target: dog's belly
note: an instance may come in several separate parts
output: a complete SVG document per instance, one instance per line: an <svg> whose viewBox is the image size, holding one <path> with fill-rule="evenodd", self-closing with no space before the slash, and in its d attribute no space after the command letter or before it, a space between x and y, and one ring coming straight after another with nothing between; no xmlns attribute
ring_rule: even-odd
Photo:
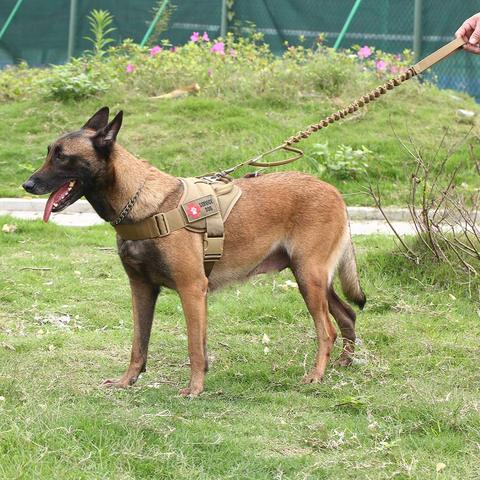
<svg viewBox="0 0 480 480"><path fill-rule="evenodd" d="M252 264L237 264L236 266L222 265L221 260L218 265L214 267L209 279L209 290L213 291L232 283L243 282L256 275L274 272L278 272L290 266L290 258L284 249L279 247L268 254L262 259Z"/></svg>
<svg viewBox="0 0 480 480"><path fill-rule="evenodd" d="M273 252L267 257L248 274L248 278L249 277L261 274L280 271L290 266L290 260L286 252L283 249Z"/></svg>

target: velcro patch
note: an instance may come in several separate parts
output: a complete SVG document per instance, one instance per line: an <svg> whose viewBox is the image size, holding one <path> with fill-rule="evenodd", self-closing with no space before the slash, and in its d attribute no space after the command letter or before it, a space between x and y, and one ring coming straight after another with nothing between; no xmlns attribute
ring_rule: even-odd
<svg viewBox="0 0 480 480"><path fill-rule="evenodd" d="M220 212L217 203L211 194L198 199L187 202L182 204L182 208L189 222L194 222L201 219L206 218Z"/></svg>

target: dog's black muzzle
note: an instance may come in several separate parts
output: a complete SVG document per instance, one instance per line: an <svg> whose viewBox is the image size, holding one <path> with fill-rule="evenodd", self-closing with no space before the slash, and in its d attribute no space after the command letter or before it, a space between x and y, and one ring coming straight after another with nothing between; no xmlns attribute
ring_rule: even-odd
<svg viewBox="0 0 480 480"><path fill-rule="evenodd" d="M58 182L46 181L43 180L34 174L28 178L22 185L25 191L31 194L37 195L41 195L49 193L56 189L54 188L58 183L58 187L64 180L60 178Z"/></svg>
<svg viewBox="0 0 480 480"><path fill-rule="evenodd" d="M35 192L36 186L35 181L30 178L22 184L22 186L26 192L34 194Z"/></svg>

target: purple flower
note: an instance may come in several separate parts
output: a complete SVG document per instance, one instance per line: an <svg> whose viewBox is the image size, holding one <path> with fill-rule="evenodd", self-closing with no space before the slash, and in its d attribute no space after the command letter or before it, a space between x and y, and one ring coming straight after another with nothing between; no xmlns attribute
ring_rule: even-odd
<svg viewBox="0 0 480 480"><path fill-rule="evenodd" d="M211 77L213 73L213 72L211 68L209 68L207 74L208 72L208 76Z"/></svg>
<svg viewBox="0 0 480 480"><path fill-rule="evenodd" d="M393 74L397 74L399 72L399 68L397 66L393 66L390 68L390 72Z"/></svg>
<svg viewBox="0 0 480 480"><path fill-rule="evenodd" d="M190 38L193 43L194 41L194 43L198 41L200 37L199 34L199 32L193 32L193 33Z"/></svg>
<svg viewBox="0 0 480 480"><path fill-rule="evenodd" d="M210 40L207 32L204 32L202 38L203 41L208 41Z"/></svg>
<svg viewBox="0 0 480 480"><path fill-rule="evenodd" d="M135 69L135 66L133 64L129 63L128 65L127 63L126 69L126 73L133 73Z"/></svg>
<svg viewBox="0 0 480 480"><path fill-rule="evenodd" d="M364 59L370 57L372 54L372 50L367 46L363 46L365 47L360 48L357 54L359 57Z"/></svg>
<svg viewBox="0 0 480 480"><path fill-rule="evenodd" d="M159 45L156 45L149 50L150 56L154 57L155 56L163 50Z"/></svg>
<svg viewBox="0 0 480 480"><path fill-rule="evenodd" d="M387 67L387 65L385 61L381 60L377 60L375 64L377 70L381 71L385 71Z"/></svg>
<svg viewBox="0 0 480 480"><path fill-rule="evenodd" d="M178 50L177 49L174 45L173 48L172 46L170 50L173 54L174 53Z"/></svg>
<svg viewBox="0 0 480 480"><path fill-rule="evenodd" d="M225 47L224 42L216 42L211 48L211 52L216 53L223 55L225 54L224 47Z"/></svg>

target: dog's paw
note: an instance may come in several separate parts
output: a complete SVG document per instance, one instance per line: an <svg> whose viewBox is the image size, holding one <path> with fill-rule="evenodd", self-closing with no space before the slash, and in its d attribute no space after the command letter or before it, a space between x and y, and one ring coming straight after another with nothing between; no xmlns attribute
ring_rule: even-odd
<svg viewBox="0 0 480 480"><path fill-rule="evenodd" d="M320 373L315 370L312 370L312 371L303 377L301 381L302 384L308 384L321 383L323 379L323 374Z"/></svg>
<svg viewBox="0 0 480 480"><path fill-rule="evenodd" d="M335 360L334 365L336 367L347 367L351 365L353 361L353 357L351 355L347 354L342 354Z"/></svg>
<svg viewBox="0 0 480 480"><path fill-rule="evenodd" d="M203 392L203 387L190 387L190 386L180 390L180 395L184 397L195 397L199 395Z"/></svg>
<svg viewBox="0 0 480 480"><path fill-rule="evenodd" d="M124 389L134 384L136 379L127 379L122 378L118 379L107 379L101 383L101 387L109 388L113 388Z"/></svg>

